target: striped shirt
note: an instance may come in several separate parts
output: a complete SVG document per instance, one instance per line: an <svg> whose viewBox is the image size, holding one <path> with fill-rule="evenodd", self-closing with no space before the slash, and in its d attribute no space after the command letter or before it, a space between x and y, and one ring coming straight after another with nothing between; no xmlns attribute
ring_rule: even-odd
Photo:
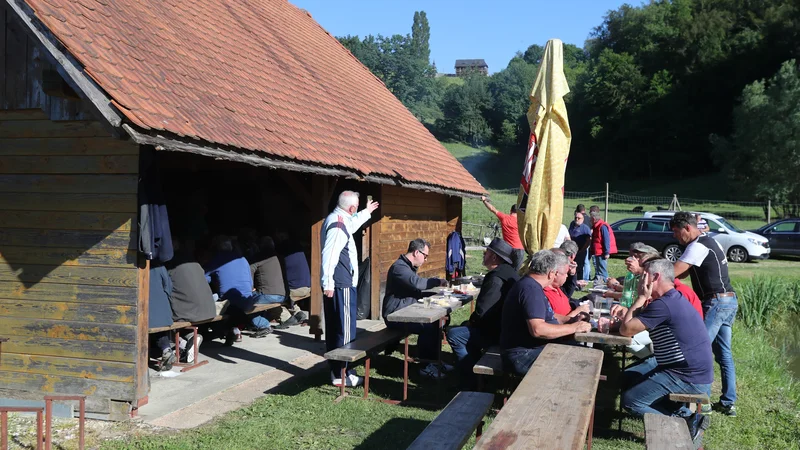
<svg viewBox="0 0 800 450"><path fill-rule="evenodd" d="M646 326L653 344L654 352L659 369L669 371L687 383L700 384L710 384L713 380L713 358L710 341L703 321L689 301L676 290L672 289L661 297L654 300L642 309L637 317Z"/></svg>

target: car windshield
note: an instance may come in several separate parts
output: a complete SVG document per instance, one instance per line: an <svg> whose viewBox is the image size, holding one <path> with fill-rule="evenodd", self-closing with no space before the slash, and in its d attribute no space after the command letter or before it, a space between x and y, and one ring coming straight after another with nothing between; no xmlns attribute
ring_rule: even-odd
<svg viewBox="0 0 800 450"><path fill-rule="evenodd" d="M744 231L740 229L725 219L720 217L718 220L718 222L728 229L739 233L744 233Z"/></svg>

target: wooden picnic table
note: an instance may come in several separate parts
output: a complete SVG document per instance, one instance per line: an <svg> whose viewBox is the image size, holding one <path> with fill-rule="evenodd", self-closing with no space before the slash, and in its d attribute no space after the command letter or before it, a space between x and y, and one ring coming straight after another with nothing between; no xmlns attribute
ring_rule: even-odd
<svg viewBox="0 0 800 450"><path fill-rule="evenodd" d="M604 352L589 348L557 344L547 344L517 388L473 449L583 449L586 436L592 425L595 399Z"/></svg>
<svg viewBox="0 0 800 450"><path fill-rule="evenodd" d="M631 337L621 335L617 332L604 333L592 331L593 332L579 333L574 334L576 342L595 343L616 346L626 346L631 345L632 341Z"/></svg>
<svg viewBox="0 0 800 450"><path fill-rule="evenodd" d="M451 301L448 307L439 306L432 303L427 309L423 303L416 303L400 309L390 314L385 318L387 322L402 323L406 325L406 335L404 341L404 365L403 388L403 401L407 401L408 383L408 365L411 360L409 356L409 339L408 324L431 324L438 321L440 333L438 340L439 341L438 360L441 364L441 353L442 329L445 317L454 311L459 309L474 299L473 295L464 294L453 297L459 299Z"/></svg>

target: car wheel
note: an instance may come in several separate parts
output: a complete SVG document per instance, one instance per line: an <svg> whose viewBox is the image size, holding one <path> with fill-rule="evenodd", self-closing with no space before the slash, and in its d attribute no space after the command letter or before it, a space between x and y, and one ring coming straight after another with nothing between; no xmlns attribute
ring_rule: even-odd
<svg viewBox="0 0 800 450"><path fill-rule="evenodd" d="M744 247L738 246L734 246L729 249L727 257L730 261L739 263L748 261L749 256L747 251Z"/></svg>
<svg viewBox="0 0 800 450"><path fill-rule="evenodd" d="M663 256L671 262L675 262L681 257L683 252L679 246L675 244L669 244L663 251Z"/></svg>

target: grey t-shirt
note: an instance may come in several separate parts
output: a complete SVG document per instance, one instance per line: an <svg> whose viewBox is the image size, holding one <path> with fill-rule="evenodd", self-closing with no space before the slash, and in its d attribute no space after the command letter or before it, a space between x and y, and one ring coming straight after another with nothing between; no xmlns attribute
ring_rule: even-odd
<svg viewBox="0 0 800 450"><path fill-rule="evenodd" d="M169 275L172 280L172 290L171 303L174 321L183 320L192 322L212 319L216 314L215 304L210 286L206 280L203 268L196 262L192 261L176 262L170 265Z"/></svg>

